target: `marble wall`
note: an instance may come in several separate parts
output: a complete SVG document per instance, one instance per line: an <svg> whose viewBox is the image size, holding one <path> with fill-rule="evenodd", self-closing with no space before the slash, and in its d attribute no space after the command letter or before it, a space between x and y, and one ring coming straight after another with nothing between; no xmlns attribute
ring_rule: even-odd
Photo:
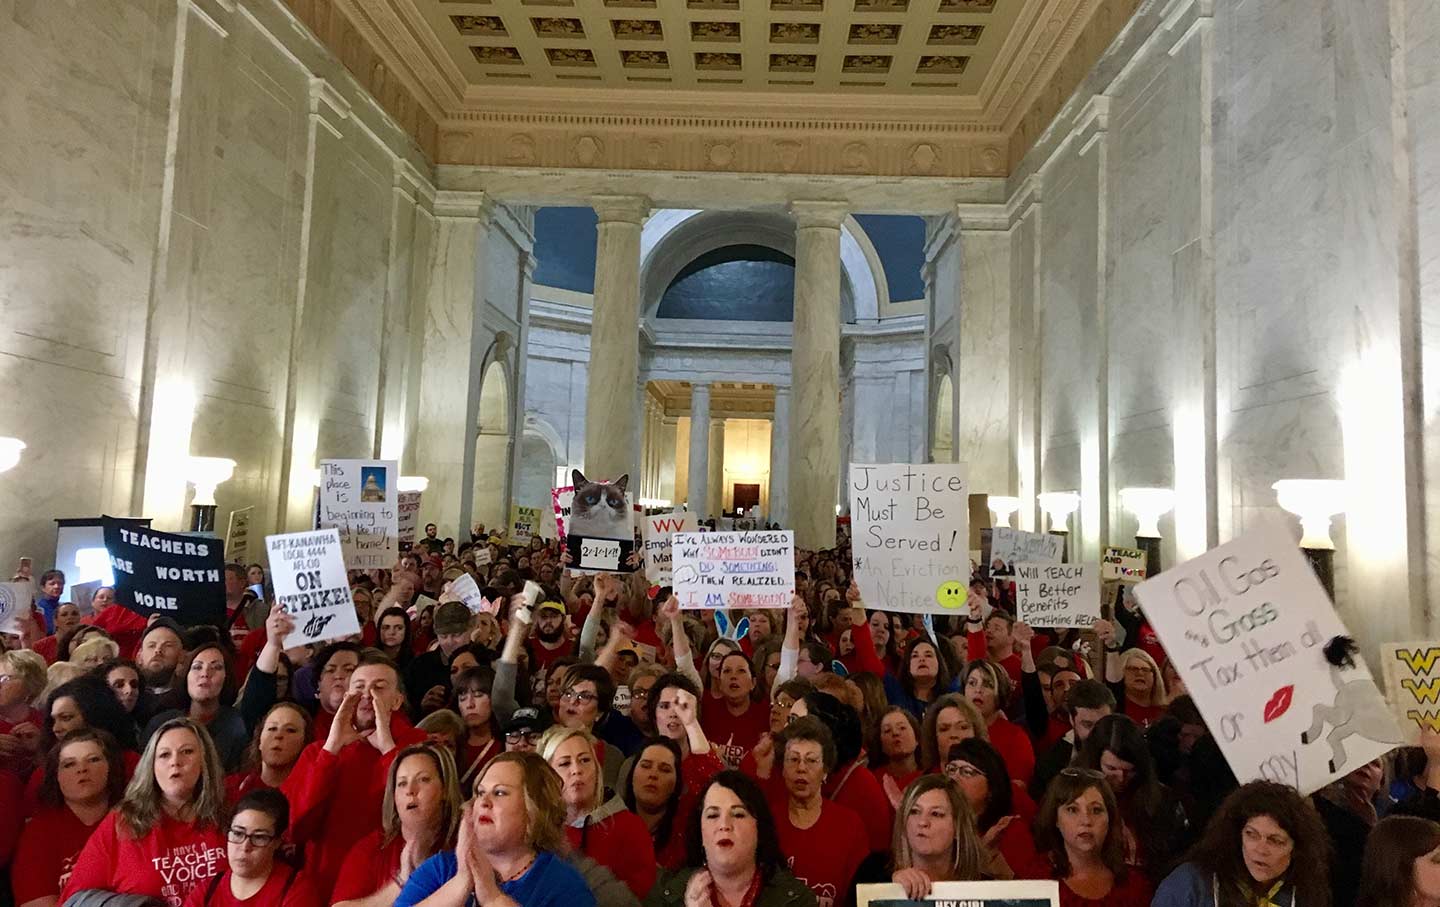
<svg viewBox="0 0 1440 907"><path fill-rule="evenodd" d="M183 460L191 454L235 458L236 474L217 493L220 528L232 509L253 505L252 539L277 529L308 526L313 500L312 471L318 458L385 455L415 466L436 233L432 168L406 134L278 0L150 0L96 5L60 0L0 6L0 76L9 132L26 140L0 144L0 306L6 315L0 340L0 431L30 445L19 466L0 479L0 549L49 565L56 518L117 514L148 516L161 528L185 528L188 498ZM520 376L524 329L520 311L530 241L525 213L494 206L492 224L468 258L485 261L486 290L475 341L510 337L512 379Z"/></svg>
<svg viewBox="0 0 1440 907"><path fill-rule="evenodd" d="M1440 173L1440 16L1433 3L1400 0L1380 9L1339 0L1149 0L1138 12L1011 178L1009 204L962 207L931 227L932 290L939 294L929 334L932 373L954 357L958 459L976 463L986 479L1013 463L1007 493L1079 490L1084 503L1070 526L1085 557L1133 535L1136 521L1118 505L1119 488L1159 484L1177 489L1177 509L1162 522L1165 563L1196 554L1265 520L1296 521L1278 509L1271 485L1280 478L1345 478L1355 495L1336 525L1338 598L1352 628L1374 641L1430 631L1435 594L1419 564L1436 562L1439 499L1427 495L1425 465L1437 466L1436 379ZM978 221L998 222L1001 231L972 254L941 238ZM993 279L1001 259L1008 260L1008 283ZM1009 418L996 418L994 400L1004 400ZM1029 506L1021 524L1039 523Z"/></svg>

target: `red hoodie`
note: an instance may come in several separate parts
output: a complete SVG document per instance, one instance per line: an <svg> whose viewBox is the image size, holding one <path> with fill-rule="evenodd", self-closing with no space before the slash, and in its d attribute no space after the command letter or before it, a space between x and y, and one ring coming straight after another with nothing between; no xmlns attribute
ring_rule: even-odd
<svg viewBox="0 0 1440 907"><path fill-rule="evenodd" d="M205 883L225 869L227 857L224 834L216 827L199 829L192 823L178 821L163 815L149 833L137 840L120 821L118 812L112 811L99 823L77 859L59 900L62 905L76 892L88 889L103 889L123 894L139 894L162 898L172 907L181 907L192 888Z"/></svg>
<svg viewBox="0 0 1440 907"><path fill-rule="evenodd" d="M381 808L388 770L395 757L408 746L425 742L427 734L414 728L404 716L397 714L391 717L391 732L396 746L385 756L363 738L347 746L337 755L326 751L323 743L310 743L305 749L281 789L290 800L292 810L291 827L293 840L306 842L306 872L323 899L329 898L348 851L364 837L381 829Z"/></svg>

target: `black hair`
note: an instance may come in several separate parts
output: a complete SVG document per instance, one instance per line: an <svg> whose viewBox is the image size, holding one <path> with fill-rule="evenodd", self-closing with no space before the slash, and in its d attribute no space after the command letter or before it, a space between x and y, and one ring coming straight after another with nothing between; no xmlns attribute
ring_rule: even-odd
<svg viewBox="0 0 1440 907"><path fill-rule="evenodd" d="M786 866L786 859L781 850L774 820L762 790L752 778L737 770L722 770L712 777L706 785L698 792L686 835L687 867L703 867L708 863L703 844L702 827L705 799L711 787L720 786L733 792L757 823L755 863L763 885L770 883L776 872Z"/></svg>
<svg viewBox="0 0 1440 907"><path fill-rule="evenodd" d="M1010 774L1002 756L990 742L976 738L969 738L952 745L946 756L946 762L958 760L969 763L985 774L989 789L989 795L984 809L977 814L977 826L981 832L987 831L1004 816L1011 815L1013 811L1013 791Z"/></svg>
<svg viewBox="0 0 1440 907"><path fill-rule="evenodd" d="M58 740L54 732L53 706L59 699L68 698L75 702L87 727L105 731L120 748L133 751L137 750L136 724L105 681L90 675L81 675L55 688L46 699L44 707L42 749L49 750Z"/></svg>
<svg viewBox="0 0 1440 907"><path fill-rule="evenodd" d="M809 714L820 720L830 732L834 742L836 762L828 768L846 765L857 758L863 746L864 730L859 715L855 709L832 694L812 690L802 697Z"/></svg>
<svg viewBox="0 0 1440 907"><path fill-rule="evenodd" d="M290 807L286 796L276 789L262 787L251 791L242 796L235 805L231 817L231 821L241 813L248 810L260 812L269 816L274 821L276 838L284 834L289 825Z"/></svg>
<svg viewBox="0 0 1440 907"><path fill-rule="evenodd" d="M683 773L681 769L683 754L678 743L670 738L658 735L647 738L635 749L621 786L623 802L630 811L639 814L634 789L634 775L645 750L657 746L666 749L674 759L675 773L675 786L659 821L651 831L652 839L657 850L666 845L670 839L680 799L683 794Z"/></svg>
<svg viewBox="0 0 1440 907"><path fill-rule="evenodd" d="M612 708L615 691L614 681L607 669L599 665L587 663L574 665L567 672L563 688L570 688L581 682L588 681L594 684L597 698L598 716L604 717Z"/></svg>
<svg viewBox="0 0 1440 907"><path fill-rule="evenodd" d="M656 718L658 704L662 694L668 688L677 688L685 690L697 698L697 708L700 692L692 680L683 674L676 672L669 672L659 677L651 688L646 707L648 720L650 727L659 729Z"/></svg>
<svg viewBox="0 0 1440 907"><path fill-rule="evenodd" d="M376 621L376 647L380 648L382 644L379 638L379 630L387 618L398 617L402 618L404 629L403 637L399 650L394 657L399 664L404 665L408 663L413 656L412 647L412 625L408 613L404 608L392 605L384 610Z"/></svg>
<svg viewBox="0 0 1440 907"><path fill-rule="evenodd" d="M1113 712L1118 706L1113 692L1102 682L1092 679L1080 680L1065 696L1064 708L1073 717L1079 709L1096 709L1108 706Z"/></svg>

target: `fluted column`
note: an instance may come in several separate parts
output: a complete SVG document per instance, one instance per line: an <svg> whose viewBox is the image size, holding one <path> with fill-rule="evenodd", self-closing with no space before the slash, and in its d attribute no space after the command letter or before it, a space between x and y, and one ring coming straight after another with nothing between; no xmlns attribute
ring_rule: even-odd
<svg viewBox="0 0 1440 907"><path fill-rule="evenodd" d="M687 493L688 509L700 518L708 517L709 456L710 388L708 384L694 383L691 389L691 406Z"/></svg>
<svg viewBox="0 0 1440 907"><path fill-rule="evenodd" d="M776 386L775 391L775 401L771 435L769 501L767 519L788 526L788 491L790 400L791 391L790 387Z"/></svg>
<svg viewBox="0 0 1440 907"><path fill-rule="evenodd" d="M840 476L840 313L841 276L840 267L840 227L847 213L843 204L831 202L794 202L790 208L796 222L796 255L792 357L792 385L795 397L790 437L788 474L795 504L789 513L797 547L808 549L827 549L835 546L835 504Z"/></svg>
<svg viewBox="0 0 1440 907"><path fill-rule="evenodd" d="M595 285L586 409L585 453L586 476L595 479L612 479L637 469L638 405L633 393L638 381L639 272L641 227L650 207L647 199L630 196L603 196L592 200L598 219Z"/></svg>
<svg viewBox="0 0 1440 907"><path fill-rule="evenodd" d="M724 473L725 419L713 417L710 421L709 436L709 477L708 481L709 495L709 512L718 518L723 512L725 483Z"/></svg>

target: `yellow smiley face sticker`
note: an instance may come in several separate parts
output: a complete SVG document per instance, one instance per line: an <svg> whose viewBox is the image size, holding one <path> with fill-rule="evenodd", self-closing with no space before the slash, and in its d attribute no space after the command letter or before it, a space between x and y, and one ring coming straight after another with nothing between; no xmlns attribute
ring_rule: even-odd
<svg viewBox="0 0 1440 907"><path fill-rule="evenodd" d="M968 596L968 589L965 583L958 581L947 581L939 586L936 591L936 600L943 607L949 609L958 609L966 605Z"/></svg>

